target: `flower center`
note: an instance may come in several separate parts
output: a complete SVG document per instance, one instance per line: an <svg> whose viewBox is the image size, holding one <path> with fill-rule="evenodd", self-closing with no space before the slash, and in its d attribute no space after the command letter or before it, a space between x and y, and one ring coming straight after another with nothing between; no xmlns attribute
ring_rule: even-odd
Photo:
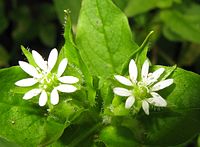
<svg viewBox="0 0 200 147"><path fill-rule="evenodd" d="M45 89L43 90L49 91L53 89L54 87L58 86L58 79L56 74L49 72L50 73L46 72L42 71L41 73L40 71L41 77L42 78L38 79L40 84L40 88Z"/></svg>
<svg viewBox="0 0 200 147"><path fill-rule="evenodd" d="M133 90L133 94L136 98L137 99L141 99L142 100L148 97L149 93L148 87L145 86L144 83L140 82L138 82L136 86L135 86Z"/></svg>

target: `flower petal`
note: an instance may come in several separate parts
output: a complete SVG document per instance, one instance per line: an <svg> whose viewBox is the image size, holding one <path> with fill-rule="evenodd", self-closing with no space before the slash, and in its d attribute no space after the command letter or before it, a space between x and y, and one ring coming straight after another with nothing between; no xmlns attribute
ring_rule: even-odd
<svg viewBox="0 0 200 147"><path fill-rule="evenodd" d="M133 96L129 96L126 101L125 104L125 108L127 109L131 108L135 101L135 98Z"/></svg>
<svg viewBox="0 0 200 147"><path fill-rule="evenodd" d="M43 90L39 98L39 104L40 106L44 106L46 104L48 96L47 95L46 91L44 90Z"/></svg>
<svg viewBox="0 0 200 147"><path fill-rule="evenodd" d="M161 81L155 84L151 89L151 91L158 91L167 87L171 85L172 83L173 85L173 79L166 79L168 80Z"/></svg>
<svg viewBox="0 0 200 147"><path fill-rule="evenodd" d="M149 61L146 59L142 67L141 76L142 76L142 80L146 80L148 75L149 69Z"/></svg>
<svg viewBox="0 0 200 147"><path fill-rule="evenodd" d="M40 94L42 90L40 89L33 89L29 91L24 94L23 99L27 100L32 98L32 97L36 96Z"/></svg>
<svg viewBox="0 0 200 147"><path fill-rule="evenodd" d="M63 83L69 84L73 84L78 82L80 80L76 77L72 76L62 76L64 77L59 77L58 80Z"/></svg>
<svg viewBox="0 0 200 147"><path fill-rule="evenodd" d="M159 69L155 71L148 77L147 81L147 85L150 85L157 81L158 79L165 70L164 68L159 68Z"/></svg>
<svg viewBox="0 0 200 147"><path fill-rule="evenodd" d="M56 48L55 48L53 49L52 49L49 55L48 60L48 71L50 72L52 70L56 63L58 55L58 52Z"/></svg>
<svg viewBox="0 0 200 147"><path fill-rule="evenodd" d="M44 71L47 71L47 62L45 62L43 58L37 51L33 50L32 49L32 54L35 62L38 66L39 67Z"/></svg>
<svg viewBox="0 0 200 147"><path fill-rule="evenodd" d="M51 104L55 105L58 104L59 100L59 96L58 92L56 88L54 88L51 93L50 99L51 103Z"/></svg>
<svg viewBox="0 0 200 147"><path fill-rule="evenodd" d="M131 96L132 95L131 91L124 88L117 87L113 89L113 91L116 95L123 96Z"/></svg>
<svg viewBox="0 0 200 147"><path fill-rule="evenodd" d="M167 105L167 104L166 100L161 97L158 93L152 92L151 91L151 96L152 94L153 98L148 98L147 101L151 104L155 106L162 107L166 107Z"/></svg>
<svg viewBox="0 0 200 147"><path fill-rule="evenodd" d="M57 90L62 91L60 92L70 93L74 92L78 89L76 87L72 85L62 84L58 86L57 85Z"/></svg>
<svg viewBox="0 0 200 147"><path fill-rule="evenodd" d="M19 61L19 64L22 69L23 70L28 74L31 76L36 77L34 78L39 78L39 74L34 66L31 65L26 62L22 61Z"/></svg>
<svg viewBox="0 0 200 147"><path fill-rule="evenodd" d="M124 76L116 75L114 76L116 80L117 80L122 84L129 86L132 86L133 85L131 81L125 77Z"/></svg>
<svg viewBox="0 0 200 147"><path fill-rule="evenodd" d="M132 59L129 64L129 74L130 78L133 83L136 83L137 79L138 73L137 67L135 61Z"/></svg>
<svg viewBox="0 0 200 147"><path fill-rule="evenodd" d="M31 86L37 83L38 81L36 79L32 78L25 78L27 79L23 79L16 82L15 85L22 87L26 87Z"/></svg>
<svg viewBox="0 0 200 147"><path fill-rule="evenodd" d="M64 58L60 63L58 69L57 76L60 77L64 72L67 66L68 61L67 58Z"/></svg>
<svg viewBox="0 0 200 147"><path fill-rule="evenodd" d="M142 107L145 113L145 114L149 115L149 105L147 101L143 100L142 103Z"/></svg>

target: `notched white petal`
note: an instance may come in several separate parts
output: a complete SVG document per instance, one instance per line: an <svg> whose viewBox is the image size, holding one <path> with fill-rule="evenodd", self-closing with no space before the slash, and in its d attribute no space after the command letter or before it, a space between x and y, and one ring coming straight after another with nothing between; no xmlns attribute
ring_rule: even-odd
<svg viewBox="0 0 200 147"><path fill-rule="evenodd" d="M22 61L19 61L19 64L22 69L23 70L28 74L31 76L35 77L36 78L40 77L39 76L39 74L34 66L31 65L26 62Z"/></svg>
<svg viewBox="0 0 200 147"><path fill-rule="evenodd" d="M60 63L58 69L57 76L60 77L64 72L67 66L68 61L67 58L64 58Z"/></svg>
<svg viewBox="0 0 200 147"><path fill-rule="evenodd" d="M130 78L133 83L136 83L137 79L138 73L137 67L135 61L132 59L129 64L129 74Z"/></svg>
<svg viewBox="0 0 200 147"><path fill-rule="evenodd" d="M135 98L133 96L129 96L126 101L125 104L125 108L128 109L132 107L135 101Z"/></svg>
<svg viewBox="0 0 200 147"><path fill-rule="evenodd" d="M143 100L142 103L142 107L145 113L145 114L149 115L149 105L147 101Z"/></svg>
<svg viewBox="0 0 200 147"><path fill-rule="evenodd" d="M32 49L32 54L35 62L38 66L39 67L44 71L47 71L47 62L45 62L43 58L37 51L33 50Z"/></svg>
<svg viewBox="0 0 200 147"><path fill-rule="evenodd" d="M153 76L156 80L162 75L165 70L164 68L159 68L159 69L153 72Z"/></svg>
<svg viewBox="0 0 200 147"><path fill-rule="evenodd" d="M58 90L62 92L69 93L75 92L77 89L75 86L66 84L63 84L59 85L57 88L56 86L57 90Z"/></svg>
<svg viewBox="0 0 200 147"><path fill-rule="evenodd" d="M73 84L78 82L80 80L76 77L72 76L62 76L64 77L59 77L58 80L63 83L69 84Z"/></svg>
<svg viewBox="0 0 200 147"><path fill-rule="evenodd" d="M32 86L38 82L36 79L32 78L25 78L27 79L23 79L16 82L15 85L22 87L25 87Z"/></svg>
<svg viewBox="0 0 200 147"><path fill-rule="evenodd" d="M133 85L131 81L125 77L124 76L116 75L114 76L116 80L117 80L122 84L129 86L132 86Z"/></svg>
<svg viewBox="0 0 200 147"><path fill-rule="evenodd" d="M149 61L146 59L142 67L141 76L142 76L142 80L146 80L148 75L149 69Z"/></svg>
<svg viewBox="0 0 200 147"><path fill-rule="evenodd" d="M158 93L152 92L151 91L151 95L154 97L152 98L147 99L147 101L151 104L155 106L162 107L166 107L167 105L167 104L166 100L161 97Z"/></svg>
<svg viewBox="0 0 200 147"><path fill-rule="evenodd" d="M162 98L150 98L146 100L151 104L155 106L162 107L166 107L167 106L167 102Z"/></svg>
<svg viewBox="0 0 200 147"><path fill-rule="evenodd" d="M149 93L153 96L151 97L158 98L156 97L161 97L158 93L154 92Z"/></svg>
<svg viewBox="0 0 200 147"><path fill-rule="evenodd" d="M52 49L49 55L48 60L48 71L51 71L55 65L57 60L58 54L58 52L56 48L55 48L53 49Z"/></svg>
<svg viewBox="0 0 200 147"><path fill-rule="evenodd" d="M113 89L113 91L116 95L121 96L131 96L132 94L132 92L131 91L124 88L117 87Z"/></svg>
<svg viewBox="0 0 200 147"><path fill-rule="evenodd" d="M148 78L147 85L148 85L152 84L158 80L158 78L162 75L165 70L164 68L159 68L159 69L153 72Z"/></svg>
<svg viewBox="0 0 200 147"><path fill-rule="evenodd" d="M39 104L40 106L44 106L46 104L48 97L46 91L43 90L39 98Z"/></svg>
<svg viewBox="0 0 200 147"><path fill-rule="evenodd" d="M40 94L42 90L40 89L33 89L24 94L23 99L27 100L32 98L32 97L36 96Z"/></svg>
<svg viewBox="0 0 200 147"><path fill-rule="evenodd" d="M167 87L171 85L172 83L173 85L173 79L166 79L168 80L161 81L155 84L151 89L151 91L158 91Z"/></svg>
<svg viewBox="0 0 200 147"><path fill-rule="evenodd" d="M58 92L56 88L54 88L51 93L50 98L51 104L55 105L58 104L59 100L59 96Z"/></svg>

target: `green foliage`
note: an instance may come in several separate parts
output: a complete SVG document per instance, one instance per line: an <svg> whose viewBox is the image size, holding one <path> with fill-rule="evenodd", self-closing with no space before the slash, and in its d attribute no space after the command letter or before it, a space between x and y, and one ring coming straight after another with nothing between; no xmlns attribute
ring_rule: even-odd
<svg viewBox="0 0 200 147"><path fill-rule="evenodd" d="M41 109L37 109L37 106L31 105L33 104L28 104L23 101L20 95L13 93L12 89L14 88L14 82L24 76L23 72L17 67L11 67L13 68L1 70L0 74L1 78L1 82L0 83L4 83L4 85L1 89L1 101L0 103L1 107L0 111L1 115L0 116L2 121L1 122L1 129L0 136L4 137L9 140L13 141L19 144L24 146L40 144L46 144L46 139L49 138L48 142L55 139L59 137L59 134L61 134L64 128L64 125L59 123L55 121L49 116L45 116L47 112ZM17 77L15 76L18 75Z"/></svg>
<svg viewBox="0 0 200 147"><path fill-rule="evenodd" d="M179 38L190 41L196 43L200 43L200 28L198 27L200 20L200 18L198 14L200 13L200 6L194 5L194 4L190 6L189 7L189 8L185 6L186 7L179 7L175 10L167 10L160 13L161 20L165 23L165 27L170 31L174 33L175 33L176 36L179 36L178 40Z"/></svg>
<svg viewBox="0 0 200 147"><path fill-rule="evenodd" d="M0 138L0 146L3 147L19 147L19 146L13 143L11 143L4 139Z"/></svg>
<svg viewBox="0 0 200 147"><path fill-rule="evenodd" d="M122 124L128 128L131 128L134 137L142 143L146 144L155 145L162 145L164 144L168 146L173 145L177 145L184 142L193 136L199 133L200 129L199 122L200 124L199 113L200 113L199 108L199 88L198 90L200 80L200 76L194 73L177 68L170 77L174 79L174 85L166 90L161 91L162 96L167 99L168 105L166 109L153 108L152 111L151 116L141 115L133 119L129 118L122 123ZM170 70L170 66L165 69Z"/></svg>
<svg viewBox="0 0 200 147"><path fill-rule="evenodd" d="M72 26L70 17L67 11L65 11L65 20L66 18L65 27L64 37L65 39L65 43L63 47L60 52L59 59L68 58L70 62L80 69L85 79L85 83L87 88L87 95L90 104L93 105L95 104L95 97L96 93L94 89L93 88L93 80L86 66L83 61L75 44L74 45L72 30Z"/></svg>
<svg viewBox="0 0 200 147"><path fill-rule="evenodd" d="M15 86L14 83L18 80L24 78L24 74L22 70L17 67L11 67L13 68L5 69L1 70L0 75L1 79L0 83L4 83L4 85L1 89L1 97L0 104L1 108L0 111L1 125L1 129L0 136L4 137L9 140L13 141L22 146L28 146L32 145L33 146L38 145L43 146L53 142L57 140L62 134L65 128L76 118L76 114L80 114L81 109L74 104L70 103L65 103L64 101L58 105L55 109L54 108L50 114L46 108L41 109L35 104L30 103L23 100L21 94L17 94L13 91Z"/></svg>
<svg viewBox="0 0 200 147"><path fill-rule="evenodd" d="M138 146L139 144L133 141L135 140L132 139L133 133L132 135L131 131L124 127L117 127L109 126L105 128L101 131L100 136L100 140L104 142L106 146L113 147L120 146L124 146L129 147Z"/></svg>
<svg viewBox="0 0 200 147"><path fill-rule="evenodd" d="M94 1L86 0L82 2L82 7L78 24L77 31L76 42L80 50L80 53L84 61L88 67L90 72L95 76L108 77L114 73L119 73L121 70L121 65L138 46L132 42L132 37L130 29L128 25L127 19L123 13L109 0L106 0L102 2L98 1L100 0Z"/></svg>
<svg viewBox="0 0 200 147"><path fill-rule="evenodd" d="M181 3L182 0L152 0L150 1L146 0L140 1L142 0L130 0L126 8L125 7L125 12L127 15L128 16L134 16L139 14L144 13L153 9L158 8L167 8L172 6L174 2L175 3Z"/></svg>
<svg viewBox="0 0 200 147"><path fill-rule="evenodd" d="M57 68L59 63L63 58L67 58L69 62L67 70L64 74L71 73L79 79L78 91L70 95L64 94L61 95L59 104L51 107L46 106L42 107L37 106L38 97L28 100L23 100L22 98L27 89L15 86L15 82L28 76L18 67L5 68L0 70L0 132L0 137L7 140L15 143L21 146L46 146L53 147L76 146L107 146L111 147L120 146L173 146L181 144L190 139L200 132L200 113L199 109L200 103L200 75L182 69L175 66L169 67L155 65L151 67L150 72L162 67L166 70L159 80L170 78L174 80L174 84L158 93L167 101L167 107L150 107L150 115L146 115L143 111L137 110L137 113L132 113L131 109L126 109L124 105L124 98L114 95L113 88L120 84L114 80L113 76L117 74L128 76L128 64L132 58L135 60L138 67L139 75L140 76L142 66L147 57L147 53L151 42L155 43L157 38L152 38L152 32L147 36L143 43L139 46L133 41L132 34L127 18L119 8L113 4L117 3L123 11L124 8L128 16L135 16L136 23L145 24L148 20L144 13L159 8L158 14L151 16L155 19L149 23L151 24L163 22L163 28L158 25L159 31L158 37L163 31L173 40L187 40L196 44L189 44L191 50L195 52L193 48L198 48L199 38L198 30L199 18L198 13L199 7L194 4L190 5L192 10L186 9L186 6L179 6L184 1L178 0L152 1L124 1L114 0L114 3L111 0L83 0L75 36L72 31L72 25L68 10L63 13L68 6L76 13L73 17L73 22L75 22L79 8L74 6L74 4L79 4L79 1L64 1L60 0L54 2L58 14L61 20L65 15L64 24L64 37L65 41L60 51L58 61L55 66ZM51 15L44 20L38 16L39 22L34 29L29 27L32 25L31 14L27 8L22 6L18 8L19 12L14 15L20 19L16 19L17 25L13 35L15 39L23 39L23 35L27 35L26 33L32 33L28 39L36 37L39 29L40 39L46 44L50 46L54 46L55 29L54 25L48 25L44 30L41 26L54 17L54 11L51 5L41 5L39 9L45 14ZM31 65L36 66L31 53L21 45L22 51ZM187 61L188 57L183 52L183 56ZM3 139L0 144L8 144ZM186 64L181 59L179 64ZM133 5L136 9L130 9ZM188 56L192 56L190 51Z"/></svg>

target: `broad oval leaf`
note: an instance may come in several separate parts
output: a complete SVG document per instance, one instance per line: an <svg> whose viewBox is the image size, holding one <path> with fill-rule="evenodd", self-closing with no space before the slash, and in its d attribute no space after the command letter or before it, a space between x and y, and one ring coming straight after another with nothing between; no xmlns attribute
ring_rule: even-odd
<svg viewBox="0 0 200 147"><path fill-rule="evenodd" d="M124 62L131 54L133 52L137 49L137 45L133 43L131 30L130 30L126 16L113 4L111 0L83 0L77 30L76 42L79 48L82 57L84 61L89 68L89 70L93 75L103 77L107 77L115 73L120 73L122 67L121 66Z"/></svg>

